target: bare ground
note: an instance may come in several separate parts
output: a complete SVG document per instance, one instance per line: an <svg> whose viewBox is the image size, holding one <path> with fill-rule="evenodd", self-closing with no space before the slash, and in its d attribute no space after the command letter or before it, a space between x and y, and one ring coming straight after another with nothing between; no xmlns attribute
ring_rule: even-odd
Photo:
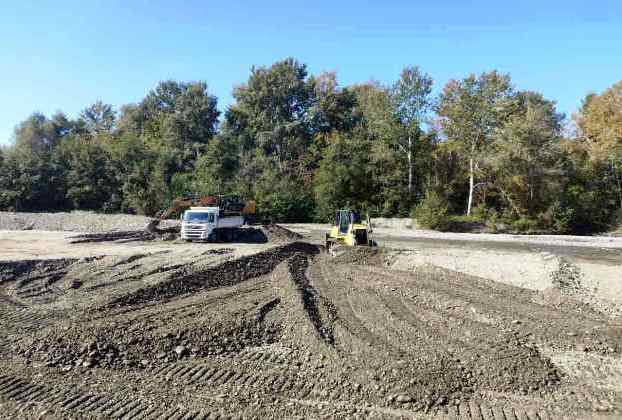
<svg viewBox="0 0 622 420"><path fill-rule="evenodd" d="M274 227L271 240L263 244L189 244L173 242L94 242L71 244L67 237L55 238L57 250L33 243L38 257L5 258L0 267L0 418L407 418L513 419L618 418L622 415L622 323L616 312L594 295L568 265L543 289L522 287L428 264L410 264L414 257L410 250L356 250L331 259L320 247ZM27 249L30 242L22 242L6 255Z"/></svg>

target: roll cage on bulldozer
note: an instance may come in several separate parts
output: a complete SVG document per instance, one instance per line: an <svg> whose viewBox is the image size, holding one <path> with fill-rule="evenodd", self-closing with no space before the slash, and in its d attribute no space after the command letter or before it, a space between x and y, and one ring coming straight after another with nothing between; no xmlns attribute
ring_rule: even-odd
<svg viewBox="0 0 622 420"><path fill-rule="evenodd" d="M325 244L328 251L335 245L338 244L349 246L373 246L374 242L370 236L372 232L369 216L367 216L367 223L365 224L362 222L360 213L354 210L348 209L343 209L336 212L335 220L330 232L325 234Z"/></svg>

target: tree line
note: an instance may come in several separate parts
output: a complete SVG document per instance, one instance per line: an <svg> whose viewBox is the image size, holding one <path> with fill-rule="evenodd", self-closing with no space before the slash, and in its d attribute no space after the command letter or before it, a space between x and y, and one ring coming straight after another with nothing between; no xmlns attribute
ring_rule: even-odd
<svg viewBox="0 0 622 420"><path fill-rule="evenodd" d="M555 103L537 92L519 90L508 75L493 71L448 82L438 95L433 95L433 78L417 67L406 67L391 85L373 82L341 87L334 72L310 75L305 64L289 57L270 66L253 67L246 83L233 90L234 101L221 116L216 101L205 82L162 81L139 102L116 109L100 101L87 107L73 120L61 112L48 117L37 112L16 126L13 144L0 150L0 209L19 211L56 211L76 209L154 215L177 197L185 195L235 194L256 200L263 218L282 222L329 221L338 208L355 207L375 217L415 217L424 226L446 230L465 222L478 222L498 230L590 233L607 230L622 219L622 81L601 93L587 95L573 119L575 130L566 130L569 120L557 111Z"/></svg>

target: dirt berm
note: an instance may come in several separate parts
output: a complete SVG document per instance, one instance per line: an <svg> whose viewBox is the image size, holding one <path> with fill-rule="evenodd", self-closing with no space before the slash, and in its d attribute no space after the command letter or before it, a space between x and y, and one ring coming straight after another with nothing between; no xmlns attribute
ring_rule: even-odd
<svg viewBox="0 0 622 420"><path fill-rule="evenodd" d="M387 269L378 255L348 256L332 259L319 246L303 242L289 242L255 254L235 259L231 249L211 250L189 261L180 256L150 254L122 257L0 263L0 418L313 418L454 418L475 419L620 418L622 403L620 395L622 326L584 305L550 306L540 293L432 267L415 273Z"/></svg>

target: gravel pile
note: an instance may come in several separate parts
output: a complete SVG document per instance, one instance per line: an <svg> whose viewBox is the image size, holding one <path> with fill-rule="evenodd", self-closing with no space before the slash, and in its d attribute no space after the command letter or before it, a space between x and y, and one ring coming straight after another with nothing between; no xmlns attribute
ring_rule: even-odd
<svg viewBox="0 0 622 420"><path fill-rule="evenodd" d="M51 213L24 213L0 212L0 230L35 230L58 231L68 231L90 233L96 233L114 231L143 230L151 218L143 216L123 214L99 214L94 212L80 211L75 211L71 212ZM173 219L160 224L159 228L164 228L178 225L179 223Z"/></svg>

